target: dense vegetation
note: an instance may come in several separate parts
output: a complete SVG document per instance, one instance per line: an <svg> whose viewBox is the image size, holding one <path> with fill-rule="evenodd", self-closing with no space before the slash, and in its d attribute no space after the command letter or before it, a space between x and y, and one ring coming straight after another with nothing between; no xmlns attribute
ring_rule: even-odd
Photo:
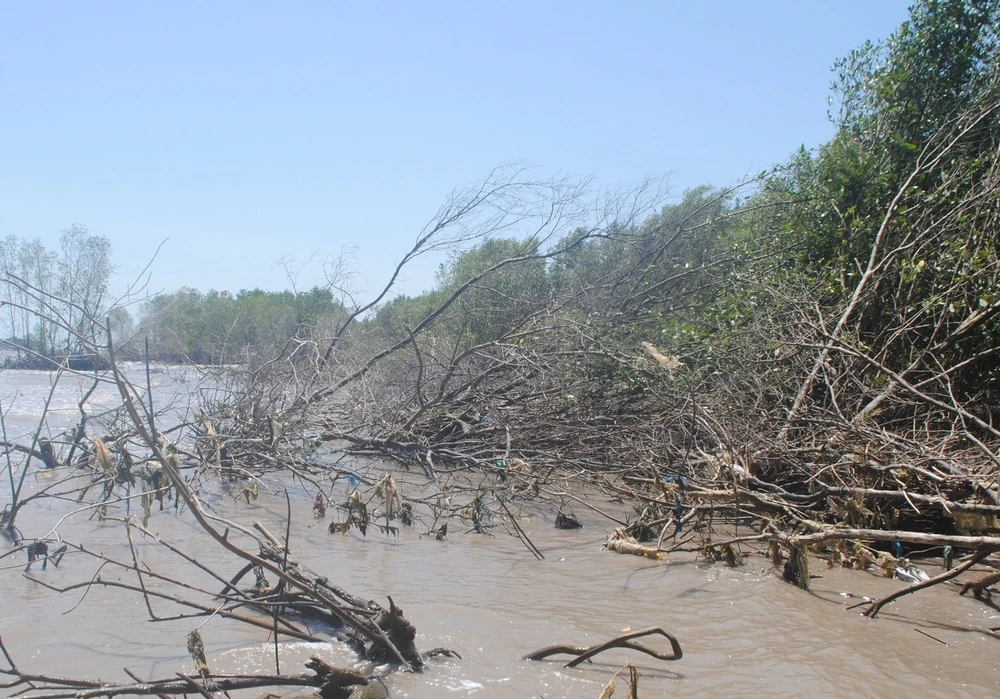
<svg viewBox="0 0 1000 699"><path fill-rule="evenodd" d="M950 510L935 514L908 511L901 490L992 512L998 506L1000 353L1000 74L1000 2L917 2L908 21L883 43L864 45L839 63L833 90L835 137L814 152L803 151L741 188L696 190L646 216L656 193L642 187L586 202L572 183L551 182L546 190L518 173L488 180L447 210L464 210L480 191L501 193L474 221L472 243L442 266L434 290L385 303L355 328L352 345L330 379L303 399L311 405L348 389L356 400L321 425L329 438L349 441L357 452L419 461L488 467L530 464L535 473L562 468L649 478L664 472L702 482L744 485L780 502L760 506L767 517L811 528L823 520L870 529L995 532L995 517L952 522ZM649 506L645 516L654 523L671 519L672 512ZM511 207L510 186L530 206Z"/></svg>
<svg viewBox="0 0 1000 699"><path fill-rule="evenodd" d="M919 384L947 367L950 391L988 410L1000 384L997 272L997 73L997 2L919 2L907 23L882 44L867 44L837 64L839 73L833 89L837 135L814 153L801 151L787 164L763 176L743 199L707 188L688 192L683 201L640 223L575 245L564 239L551 248L562 251L546 262L537 253L537 239L492 238L457 256L441 268L436 289L415 298L400 298L382 307L370 322L397 339L464 281L504 260L527 255L530 260L490 273L437 322L435 332L467 346L503 338L543 306L558 306L562 313L608 322L600 339L634 347L643 339L690 360L691 370L721 361L735 343L752 355L727 368L774 365L774 356L800 352L806 325L825 350L820 369L851 364L850 397L861 409L880 397L893 376Z"/></svg>
<svg viewBox="0 0 1000 699"><path fill-rule="evenodd" d="M574 327L572 343L588 343L627 356L644 340L686 361L688 380L723 376L729 389L740 384L768 413L780 405L795 418L811 402L859 420L883 409L885 419L903 423L932 413L949 424L967 409L990 424L1000 383L997 205L998 89L998 2L918 2L909 21L882 44L866 44L838 63L833 92L837 135L814 153L800 151L786 164L759 178L748 193L699 189L647 219L594 237L578 230L543 249L537 238L496 237L484 240L441 267L436 288L415 298L399 298L383 306L364 325L400 341L468 279L491 269L426 329L428 336L460 353L481 344L506 342L529 328L537 336L540 310L562 334ZM620 363L613 371L603 356L573 363L572 370L603 381L589 384L594 393L649 388L639 372ZM887 406L902 391L910 396Z"/></svg>

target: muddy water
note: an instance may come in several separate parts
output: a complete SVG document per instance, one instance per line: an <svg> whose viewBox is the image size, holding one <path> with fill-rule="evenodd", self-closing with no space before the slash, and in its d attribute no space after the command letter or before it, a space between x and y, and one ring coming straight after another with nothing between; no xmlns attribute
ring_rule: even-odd
<svg viewBox="0 0 1000 699"><path fill-rule="evenodd" d="M389 593L418 628L420 648L447 646L461 653L462 660L431 661L423 675L395 674L386 679L394 697L425 699L445 697L597 697L614 672L629 659L640 667L640 696L947 696L997 696L1000 692L1000 642L978 630L1000 624L1000 614L943 586L898 601L881 619L869 620L847 607L863 596L883 596L904 583L813 563L813 590L805 593L779 580L765 558L753 557L739 570L704 563L687 554L659 563L599 550L607 529L598 516L579 506L575 510L588 526L572 533L553 529L551 511L525 509L522 526L546 557L538 562L517 539L501 533L492 538L453 530L443 542L420 536L420 525L389 539L377 533L332 535L311 517L308 500L293 502L292 554L304 564L354 593L381 600ZM0 559L0 636L25 670L124 681L123 666L143 677L168 677L191 666L183 641L188 630L204 620L150 622L140 596L100 587L57 594L21 576L22 559ZM525 662L523 654L555 642L589 646L624 630L658 625L679 636L685 658L668 664L625 652L610 652L591 665L565 671L558 662ZM215 618L202 628L212 668L222 672L274 671L274 652L264 631ZM90 520L83 515L68 519L58 530L62 536L115 556L128 557L121 523ZM199 557L234 570L185 516L155 513L149 527ZM222 512L245 521L261 520L273 531L284 531L284 498L238 504L232 494L220 493L211 503ZM281 671L298 672L309 655L319 655L338 665L354 663L352 655L337 644L282 643ZM48 500L25 513L20 525L26 537L43 536L75 504ZM56 587L89 579L97 570L91 559L67 557L60 567L36 574ZM177 561L155 546L144 546L143 557L151 566L169 568ZM419 478L411 475L401 480L404 493L420 488ZM57 475L45 472L29 480L34 489ZM162 602L154 611L165 616L179 611ZM9 393L8 375L0 374L2 394Z"/></svg>
<svg viewBox="0 0 1000 699"><path fill-rule="evenodd" d="M4 426L9 440L30 444L30 435L38 428L41 416L46 413L41 425L41 436L56 440L61 433L77 424L80 416L79 405L85 398L84 407L90 421L97 420L105 413L121 404L117 387L102 374L67 372L57 376L55 372L0 370L0 402L4 415ZM150 372L149 383L154 395L154 409L170 420L187 411L193 402L192 392L199 386L197 369L187 367L153 366ZM137 363L124 363L123 372L143 396L147 380L144 366ZM91 390L96 380L97 386Z"/></svg>

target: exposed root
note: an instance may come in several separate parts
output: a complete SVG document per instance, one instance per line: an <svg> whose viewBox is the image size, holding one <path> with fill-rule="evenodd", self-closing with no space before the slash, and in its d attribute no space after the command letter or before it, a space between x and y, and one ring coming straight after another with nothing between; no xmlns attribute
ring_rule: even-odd
<svg viewBox="0 0 1000 699"><path fill-rule="evenodd" d="M564 666L570 669L607 650L615 648L622 648L639 651L655 658L666 661L680 660L683 656L683 652L678 640L671 634L658 627L652 627L619 635L604 643L588 647L578 647L563 645L556 645L545 647L525 656L525 660L542 660L551 656L561 654L578 656ZM659 635L667 638L671 646L671 653L662 653L637 643L631 640L651 635Z"/></svg>

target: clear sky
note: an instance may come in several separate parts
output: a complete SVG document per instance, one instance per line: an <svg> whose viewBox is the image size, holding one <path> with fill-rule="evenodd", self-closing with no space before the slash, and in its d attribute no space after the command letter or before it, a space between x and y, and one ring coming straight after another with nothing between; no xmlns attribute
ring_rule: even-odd
<svg viewBox="0 0 1000 699"><path fill-rule="evenodd" d="M8 2L0 3L0 236L38 237L54 248L60 232L76 222L110 238L120 270L117 286L144 266L162 239L170 238L153 267L152 288L285 289L284 273L273 265L284 254L301 260L353 245L362 288L374 288L453 189L470 183L505 161L526 161L551 174L594 175L599 185L628 184L648 174L669 174L674 193L703 183L724 185L784 159L799 146L815 147L833 135L826 113L832 63L867 39L883 38L907 17L907 3L898 0L566 2ZM433 282L432 264L409 273L405 289L414 293ZM299 283L312 284L315 271L307 269Z"/></svg>

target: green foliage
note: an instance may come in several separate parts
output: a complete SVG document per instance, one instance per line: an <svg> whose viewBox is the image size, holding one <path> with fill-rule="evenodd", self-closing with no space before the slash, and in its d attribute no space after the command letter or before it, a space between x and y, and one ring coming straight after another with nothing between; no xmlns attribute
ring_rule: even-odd
<svg viewBox="0 0 1000 699"><path fill-rule="evenodd" d="M242 290L235 296L228 292L211 290L205 294L186 287L175 293L156 297L142 305L138 334L149 336L151 354L157 359L203 363L218 363L243 360L248 352L281 348L292 338L307 336L318 327L343 314L343 308L328 289L316 287L307 292Z"/></svg>
<svg viewBox="0 0 1000 699"><path fill-rule="evenodd" d="M369 329L377 329L384 333L387 337L395 341L408 337L409 331L417 326L424 318L438 307L445 299L443 293L433 290L414 297L403 295L397 297L381 305L373 316L362 323Z"/></svg>
<svg viewBox="0 0 1000 699"><path fill-rule="evenodd" d="M463 325L471 343L478 344L496 339L521 323L533 311L549 299L550 293L545 260L536 256L539 251L538 242L532 239L524 241L511 238L489 238L469 250L453 255L447 264L442 264L437 275L438 291L443 295L451 295L465 285L473 283L472 287L461 296L459 308L455 310L465 318Z"/></svg>
<svg viewBox="0 0 1000 699"><path fill-rule="evenodd" d="M841 128L894 158L908 160L925 142L950 119L977 101L994 80L997 63L997 29L1000 18L1000 4L995 0L923 0L912 7L909 21L904 23L886 41L876 44L868 42L834 65L839 74L833 86L834 96L839 106L836 122Z"/></svg>
<svg viewBox="0 0 1000 699"><path fill-rule="evenodd" d="M945 366L957 365L950 388L960 400L979 401L998 385L996 371L985 371L989 349L1000 345L1000 334L987 317L993 312L998 266L995 166L1000 139L1000 45L997 40L1000 3L996 0L925 0L914 5L909 20L883 42L866 44L835 65L836 136L812 155L801 149L784 168L764 180L752 203L758 210L743 220L732 242L755 259L745 274L773 292L772 304L802 303L836 320L851 297L858 298L844 331L846 340L890 369L924 381ZM884 389L884 375L864 363L852 369L855 380L871 381L870 390Z"/></svg>
<svg viewBox="0 0 1000 699"><path fill-rule="evenodd" d="M440 314L427 330L445 345L462 349L496 340L516 327L550 299L551 291L545 260L539 256L539 246L535 240L522 241L512 238L487 238L472 248L454 253L447 262L440 265L434 288L414 297L402 295L381 305L375 314L362 324L369 332L377 330L394 343L404 339L428 317L454 296L458 300L444 313Z"/></svg>
<svg viewBox="0 0 1000 699"><path fill-rule="evenodd" d="M787 206L774 206L754 222L754 230L769 229L769 236L756 236L752 243L757 250L780 254L787 263L824 282L831 293L849 294L856 281L858 267L865 263L891 202L912 173L925 150L967 114L987 107L997 96L998 43L996 33L1000 12L998 0L941 1L926 0L913 6L910 19L882 43L868 42L835 65L838 75L833 87L838 133L813 156L802 149L779 173L763 181L756 205L791 203ZM995 114L989 116L957 146L951 165L966 171L992 152L998 121ZM901 213L924 203L920 198L940 188L943 176L956 177L955 167L922 171L912 178ZM900 217L897 238L906 235L906 216Z"/></svg>

